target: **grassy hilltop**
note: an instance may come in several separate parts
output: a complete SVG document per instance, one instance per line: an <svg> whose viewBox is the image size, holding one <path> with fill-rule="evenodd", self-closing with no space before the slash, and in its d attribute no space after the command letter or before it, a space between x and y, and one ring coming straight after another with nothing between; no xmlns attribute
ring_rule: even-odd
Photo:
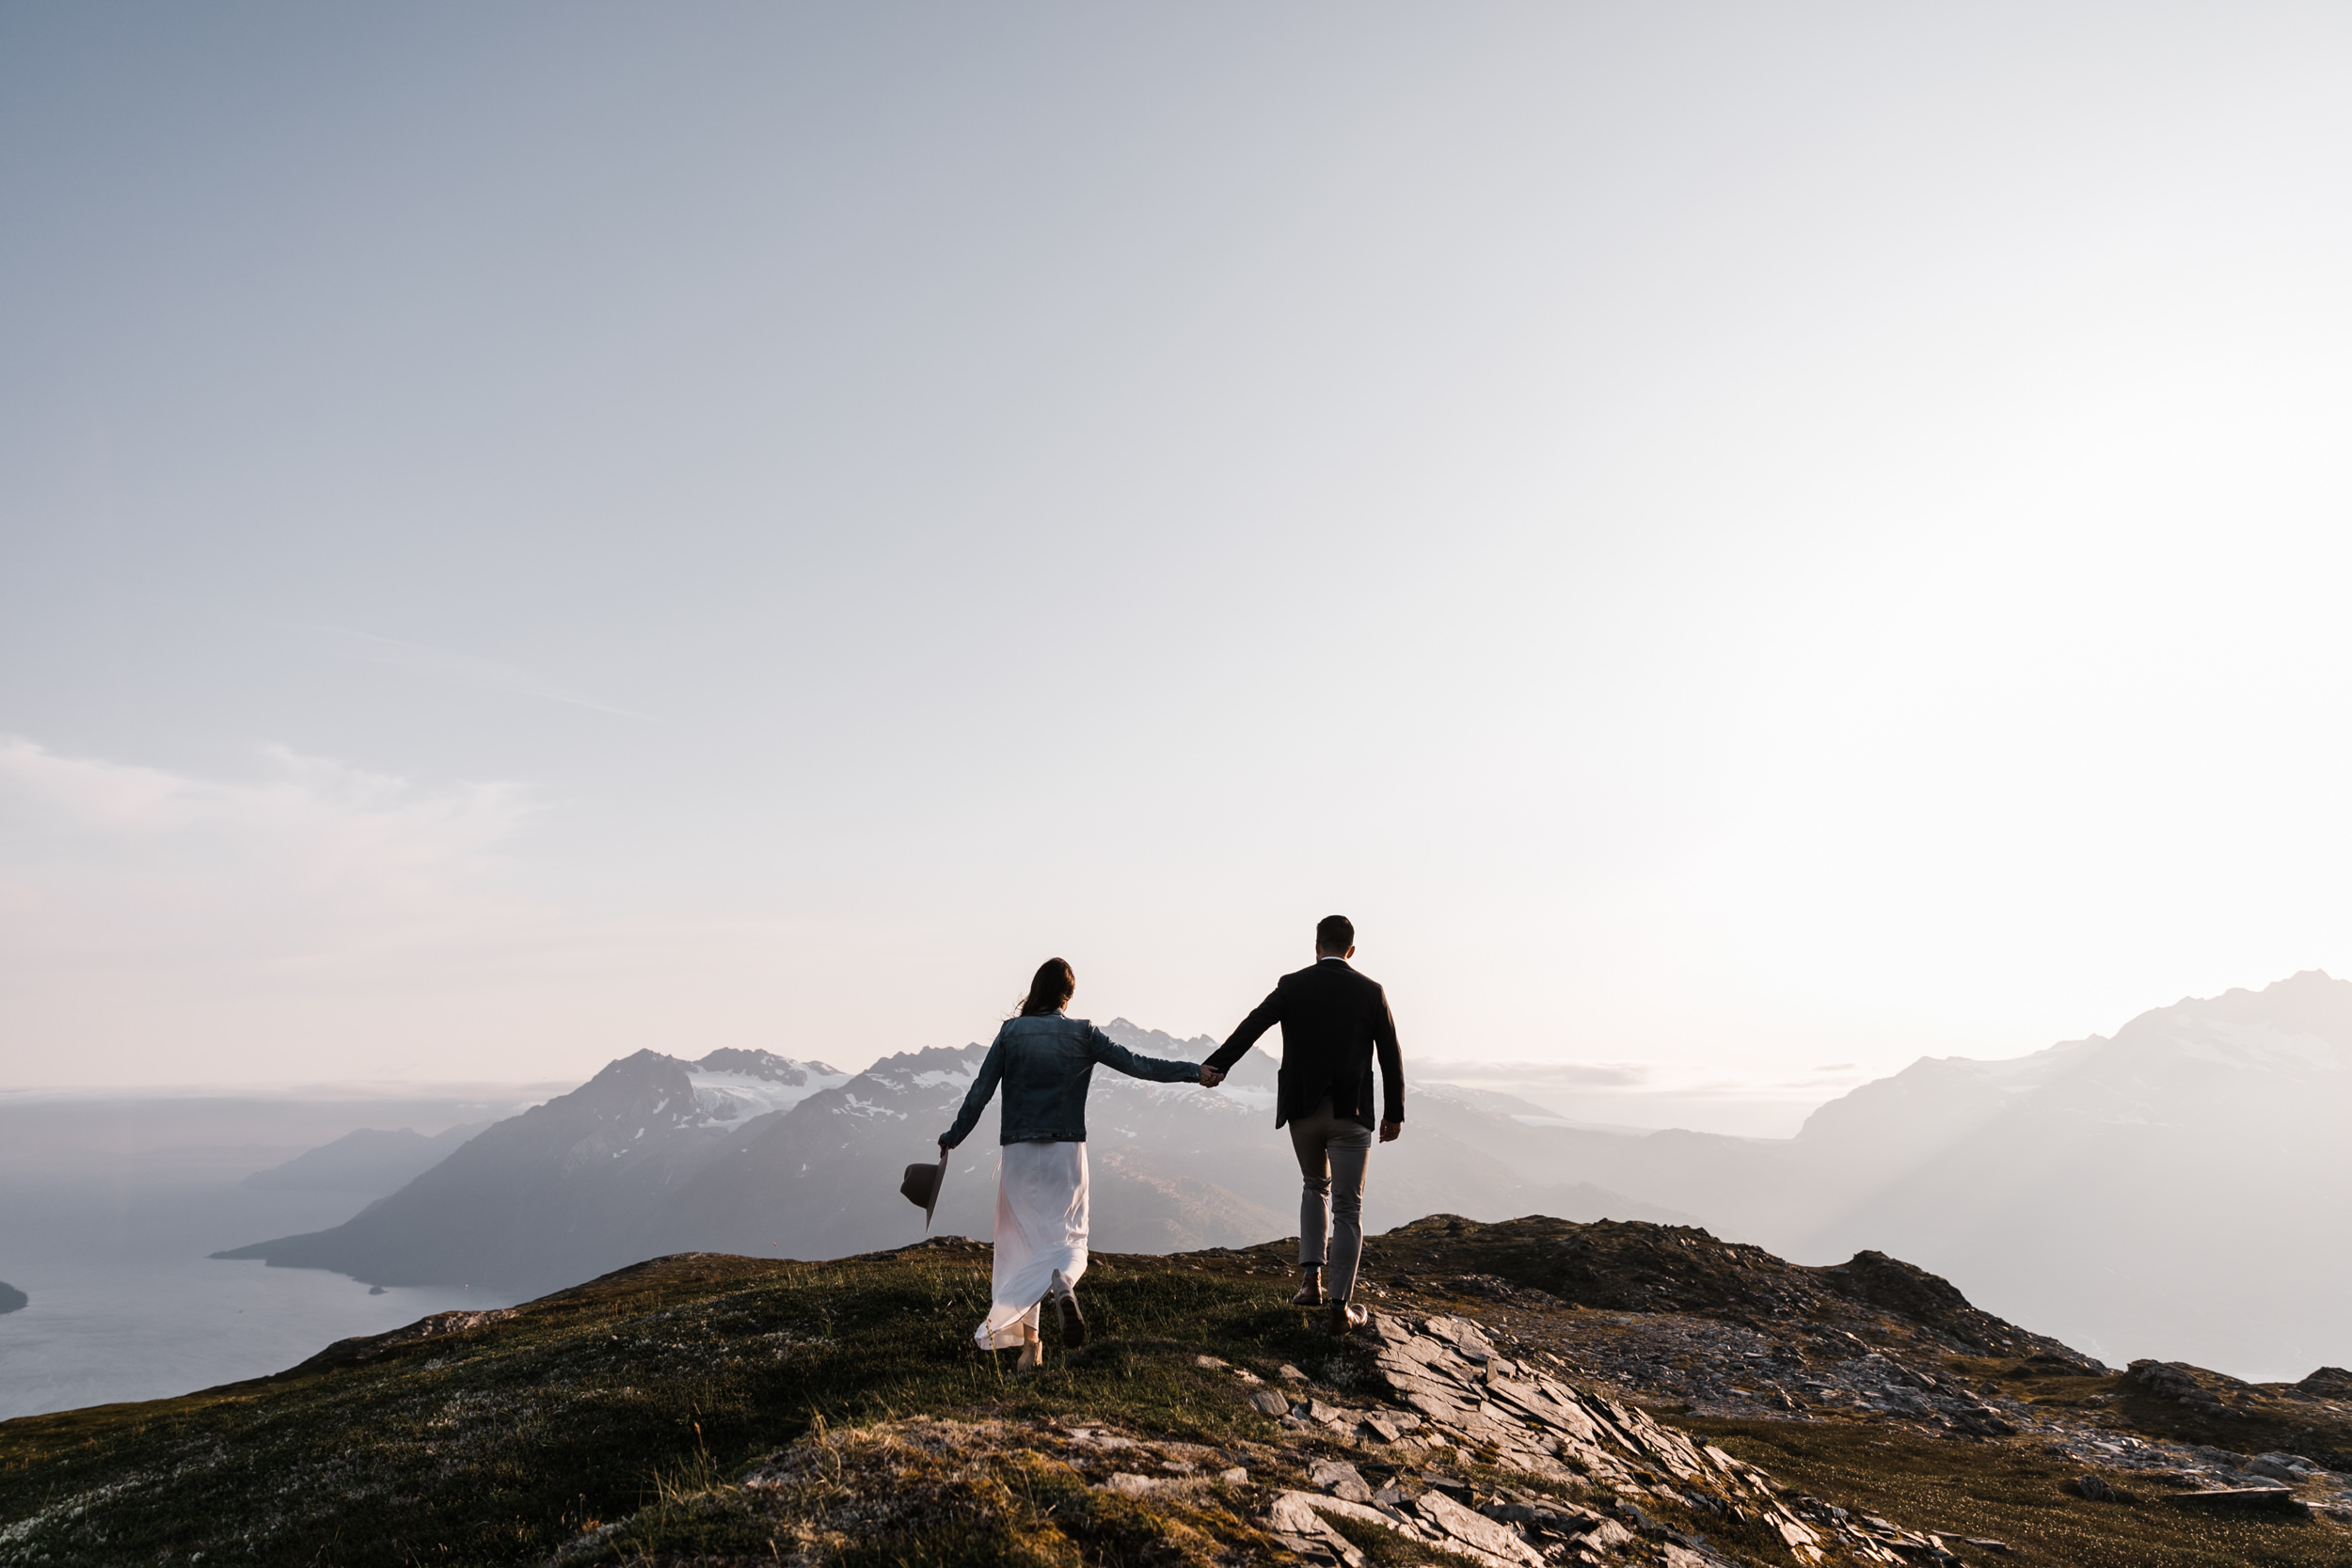
<svg viewBox="0 0 2352 1568"><path fill-rule="evenodd" d="M1804 1556L1776 1518L1815 1520L1826 1560L2172 1565L2352 1563L2352 1528L2300 1507L2240 1518L2168 1506L2137 1479L2102 1502L2068 1492L2085 1469L2041 1433L1984 1416L1985 1431L1864 1409L1731 1418L1654 1394L1645 1402L1711 1454L1692 1477L1611 1464L1518 1465L1466 1414L1468 1438L1384 1438L1361 1418L1399 1408L1375 1362L1377 1334L1337 1346L1288 1302L1289 1276L1279 1246L1167 1257L1098 1256L1084 1286L1094 1342L1028 1380L967 1343L987 1301L987 1248L951 1241L820 1264L690 1254L643 1264L503 1313L451 1314L418 1330L340 1345L280 1376L183 1397L0 1422L0 1563L512 1564L547 1562L1159 1563L1281 1560L1301 1550L1373 1562L1595 1561L1799 1564ZM1702 1350L1770 1328L1763 1302L1808 1334L1844 1336L1990 1387L2005 1376L2011 1413L2101 1404L2103 1420L2154 1428L2181 1414L2174 1402L2135 1401L2125 1380L2060 1368L2043 1342L1948 1301L1895 1301L1885 1279L1801 1269L1672 1227L1524 1221L1491 1227L1437 1218L1375 1240L1367 1264L1379 1313L1483 1324L1495 1358L1477 1369L1449 1355L1454 1394L1537 1373L1611 1383L1628 1452L1642 1435L1628 1380L1590 1370L1624 1337L1664 1324ZM1518 1521L1524 1545L1402 1532L1341 1516L1315 1546L1271 1502L1288 1492L1349 1493L1331 1462L1392 1497L1438 1494L1422 1517L1468 1515L1449 1498ZM1652 1316L1560 1299L1581 1278L1596 1297L1632 1279Z"/></svg>

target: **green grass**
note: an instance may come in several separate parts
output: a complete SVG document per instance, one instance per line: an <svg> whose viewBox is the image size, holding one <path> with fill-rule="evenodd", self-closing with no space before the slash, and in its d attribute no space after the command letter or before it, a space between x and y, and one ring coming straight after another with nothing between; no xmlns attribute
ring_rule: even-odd
<svg viewBox="0 0 2352 1568"><path fill-rule="evenodd" d="M723 1487L661 1501L620 1522L608 1537L565 1554L567 1568L659 1562L769 1561L813 1556L843 1564L906 1565L973 1563L1079 1565L1088 1562L1160 1562L1207 1567L1235 1548L1263 1548L1265 1540L1219 1497L1145 1503L1092 1488L1073 1466L1047 1453L1005 1443L1033 1437L1034 1429L1015 1424L997 1433L959 1426L930 1434L920 1423L892 1423L808 1445L810 1463L779 1486Z"/></svg>
<svg viewBox="0 0 2352 1568"><path fill-rule="evenodd" d="M1033 1380L1010 1377L1011 1357L973 1351L967 1337L988 1305L987 1253L972 1247L818 1264L705 1257L660 1261L548 1299L501 1324L403 1348L376 1362L310 1376L0 1423L0 1563L206 1561L495 1564L537 1561L580 1530L667 1499L675 1504L825 1422L837 1430L916 1414L1124 1421L1176 1438L1218 1443L1256 1418L1189 1359L1200 1351L1267 1361L1328 1355L1327 1342L1246 1277L1149 1259L1098 1258L1086 1284L1096 1345Z"/></svg>

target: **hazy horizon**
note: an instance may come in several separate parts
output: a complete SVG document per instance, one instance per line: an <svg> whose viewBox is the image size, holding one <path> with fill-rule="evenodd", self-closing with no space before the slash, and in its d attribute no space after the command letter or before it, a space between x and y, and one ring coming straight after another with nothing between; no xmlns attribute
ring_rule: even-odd
<svg viewBox="0 0 2352 1568"><path fill-rule="evenodd" d="M899 1054L854 1076L727 1051L706 1062L641 1056L574 1088L404 1094L399 1085L342 1085L336 1094L0 1090L0 1275L32 1300L0 1325L0 1416L169 1391L176 1379L256 1375L283 1367L331 1339L393 1325L434 1305L500 1305L681 1249L817 1259L883 1250L927 1233L894 1191L898 1173L952 1116L987 1052L976 1043ZM1937 1058L1857 1091L1811 1119L1804 1137L1629 1136L1537 1113L1530 1103L1593 1076L1508 1063L1429 1063L1408 1101L1408 1138L1382 1153L1365 1213L1375 1230L1432 1213L1687 1224L1811 1267L1881 1252L1942 1276L1979 1307L2116 1364L2154 1355L2275 1383L2346 1360L2343 1256L2303 1243L2333 1224L2352 1060L2352 983L2310 971L2268 987L2153 1009L2116 1033L2000 1063ZM1285 1229L1290 1154L1268 1132L1275 1069L1255 1055L1215 1090L1098 1077L1092 1108L1104 1148L1099 1245L1114 1252L1255 1245ZM959 1163L941 1233L989 1234L993 1142L980 1137ZM1146 1053L1181 1055L1202 1046L1115 1021L1113 1036ZM2246 1204L2249 1191L2302 1194L2290 1208Z"/></svg>
<svg viewBox="0 0 2352 1568"><path fill-rule="evenodd" d="M1835 1078L1764 1085L1690 1073L1660 1072L1652 1064L1509 1061L1417 1057L1408 1067L1411 1082L1504 1094L1585 1129L1629 1132L1684 1130L1766 1140L1792 1139L1815 1112L1846 1098L1857 1087L1884 1084L1891 1073L1851 1085ZM573 1076L530 1081L421 1079L222 1081L162 1084L106 1083L0 1085L0 1106L34 1102L277 1100L360 1106L437 1096L450 1101L503 1101L520 1108L576 1089L608 1064L600 1062ZM2113 1037L2112 1029L2008 1056L1924 1055L1894 1070L1935 1063L2001 1067ZM886 1057L939 1047L980 1044L977 1039L920 1041L876 1053L871 1058L803 1056L796 1058L856 1074ZM1282 1044L1278 1031L1257 1048L1279 1062ZM688 1061L707 1053L681 1045L661 1053ZM419 1128L429 1134L458 1119L453 1113ZM1149 1031L1150 1022L1111 1021ZM2173 1006L2212 999L2178 998Z"/></svg>
<svg viewBox="0 0 2352 1568"><path fill-rule="evenodd" d="M0 1085L577 1080L628 1051L755 1047L856 1067L890 1052L983 1037L1044 955L1073 961L1082 1012L1221 1037L1341 910L1393 999L1409 1060L1541 1068L1595 1119L1756 1130L1925 1055L2013 1058L2183 998L2352 965L2337 595L2352 488L2352 221L2333 163L2351 128L2352 16L2327 6L1230 8L418 7L382 13L234 3L188 12L104 4L0 14Z"/></svg>
<svg viewBox="0 0 2352 1568"><path fill-rule="evenodd" d="M1507 1094L1579 1125L1615 1131L1688 1130L1771 1139L1791 1138L1810 1114L1858 1087L1836 1079L1766 1085L1659 1071L1645 1063L1554 1063L1416 1057L1409 1067L1410 1081ZM0 1085L0 1105L34 1102L278 1100L361 1106L433 1097L536 1102L575 1089L607 1064L600 1062L572 1076L526 1082L491 1079L219 1080L142 1084L99 1080ZM885 1056L978 1041L914 1041L866 1059L802 1057L856 1073ZM1279 1061L1281 1052L1279 1032L1259 1047ZM681 1044L663 1053L690 1060L704 1053ZM1925 1060L2005 1062L2022 1058L1974 1058L1957 1055ZM2053 1042L2020 1057L2072 1042ZM1151 1023L1120 1019L1145 1030Z"/></svg>

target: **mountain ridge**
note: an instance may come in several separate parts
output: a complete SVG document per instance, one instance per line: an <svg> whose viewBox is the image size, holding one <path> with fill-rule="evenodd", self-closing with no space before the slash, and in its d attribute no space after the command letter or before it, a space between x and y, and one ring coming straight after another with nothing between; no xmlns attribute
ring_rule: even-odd
<svg viewBox="0 0 2352 1568"><path fill-rule="evenodd" d="M246 1176L239 1185L256 1190L390 1193L448 1157L454 1148L494 1123L485 1121L458 1125L429 1136L405 1127L395 1130L361 1128L302 1153L276 1166Z"/></svg>
<svg viewBox="0 0 2352 1568"><path fill-rule="evenodd" d="M2270 985L2146 1010L2117 1030L2010 1059L1925 1058L1820 1108L1797 1138L1765 1142L1673 1129L1641 1135L1553 1125L1484 1091L1413 1084L1405 1139L1376 1151L1365 1203L1375 1229L1431 1212L1700 1222L1723 1235L1811 1262L1879 1250L1973 1282L1979 1299L2121 1363L2159 1348L2259 1378L2352 1358L2352 1332L2328 1304L2352 1295L2352 1262L2314 1240L2352 1225L2335 1128L2352 1118L2352 984L2312 970ZM644 1255L689 1249L838 1257L915 1238L921 1223L895 1195L900 1167L929 1155L984 1052L977 1042L886 1056L858 1075L762 1053L690 1063L646 1052L628 1059L663 1081L493 1171L485 1151L573 1112L604 1077L464 1145L472 1175L430 1174L340 1227L235 1249L281 1266L330 1267L383 1284L507 1282L538 1290ZM1289 1231L1296 1177L1272 1119L1273 1059L1254 1051L1217 1092L1098 1074L1091 1116L1097 1243L1109 1250L1170 1250L1253 1242ZM936 1225L941 1232L991 1233L994 1149L985 1129L952 1162ZM1116 1018L1105 1031L1152 1055L1203 1056L1214 1041L1180 1039ZM586 1173L578 1151L592 1148L610 1172Z"/></svg>
<svg viewBox="0 0 2352 1568"><path fill-rule="evenodd" d="M2118 1362L2164 1348L2259 1379L2287 1376L2292 1367L2352 1359L2352 1329L2328 1304L2352 1295L2352 1259L2316 1241L2352 1227L2352 1188L2344 1181L2339 1128L2352 1121L2352 984L2312 969L2256 990L2242 988L2143 1011L2117 1030L2006 1060L1924 1057L1818 1109L1796 1138L1769 1142L1676 1130L1641 1136L1553 1128L1549 1170L1700 1216L1713 1230L1812 1261L1878 1248L1976 1282L1974 1293L2010 1318L2037 1321Z"/></svg>
<svg viewBox="0 0 2352 1568"><path fill-rule="evenodd" d="M691 1063L647 1050L615 1060L582 1086L479 1132L429 1170L338 1227L232 1248L215 1257L340 1271L374 1285L494 1284L542 1290L649 1255L686 1250L817 1257L850 1255L920 1236L922 1220L897 1193L901 1168L930 1154L975 1077L986 1049L977 1043L891 1054L855 1075L768 1053L714 1053ZM1275 1062L1253 1051L1216 1091L1097 1073L1089 1115L1095 1243L1108 1250L1167 1250L1256 1242L1292 1230L1298 1177L1286 1139L1272 1128ZM1547 1208L1573 1214L1676 1221L1692 1216L1584 1182L1541 1180L1510 1162L1537 1145L1510 1118L1436 1089L1418 1091L1408 1139L1382 1149L1367 1205L1367 1224L1379 1225L1434 1208L1478 1209L1492 1217ZM986 1236L993 1229L995 1140L976 1136L956 1153L936 1215L937 1230ZM1180 1041L1116 1019L1104 1029L1131 1048L1157 1054L1208 1053L1213 1040Z"/></svg>

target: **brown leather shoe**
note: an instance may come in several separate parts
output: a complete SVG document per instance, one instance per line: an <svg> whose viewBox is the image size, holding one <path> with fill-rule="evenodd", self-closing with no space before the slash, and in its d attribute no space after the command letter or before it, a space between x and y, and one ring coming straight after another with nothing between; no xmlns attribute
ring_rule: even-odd
<svg viewBox="0 0 2352 1568"><path fill-rule="evenodd" d="M1320 1272L1306 1277L1304 1282L1293 1298L1293 1305L1307 1307L1322 1306L1325 1301Z"/></svg>
<svg viewBox="0 0 2352 1568"><path fill-rule="evenodd" d="M1328 1329L1334 1337L1343 1336L1368 1323L1369 1316L1367 1309L1352 1303L1331 1303Z"/></svg>

